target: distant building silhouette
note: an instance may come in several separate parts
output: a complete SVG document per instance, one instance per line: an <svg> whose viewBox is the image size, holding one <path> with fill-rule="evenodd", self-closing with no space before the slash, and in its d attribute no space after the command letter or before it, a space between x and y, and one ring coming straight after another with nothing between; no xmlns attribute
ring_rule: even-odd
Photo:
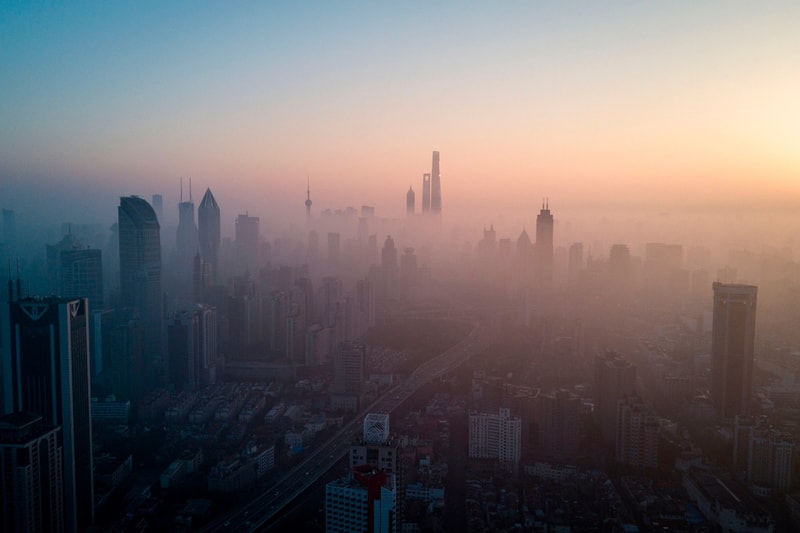
<svg viewBox="0 0 800 533"><path fill-rule="evenodd" d="M85 247L69 233L57 245L46 245L47 259L47 271L53 293L64 297L88 297L91 310L104 308L103 270L101 253L100 249L93 249Z"/></svg>
<svg viewBox="0 0 800 533"><path fill-rule="evenodd" d="M61 427L59 444L63 445L63 466L65 531L86 530L94 521L93 471L89 348L90 344L88 306L87 299L52 298L24 298L0 306L0 353L2 357L4 408L6 413L26 411L42 416L43 423L51 427Z"/></svg>
<svg viewBox="0 0 800 533"><path fill-rule="evenodd" d="M209 187L205 193L198 207L198 237L200 253L204 261L210 264L211 276L212 283L219 283L220 279L219 270L219 251L221 242L220 217L220 209Z"/></svg>
<svg viewBox="0 0 800 533"><path fill-rule="evenodd" d="M239 214L236 220L235 235L237 258L237 273L240 274L246 271L256 274L260 265L260 219L257 217L252 217L247 214Z"/></svg>
<svg viewBox="0 0 800 533"><path fill-rule="evenodd" d="M306 211L306 215L307 219L310 219L311 215L312 199L311 201L310 194L310 180L307 184L307 197L304 203L305 205Z"/></svg>
<svg viewBox="0 0 800 533"><path fill-rule="evenodd" d="M752 382L754 358L755 320L757 297L757 287L750 285L726 284L715 282L712 287L714 292L711 357L711 396L718 415L723 418L730 418L748 413L752 391Z"/></svg>
<svg viewBox="0 0 800 533"><path fill-rule="evenodd" d="M553 217L549 209L549 202L545 200L537 217L536 226L536 241L535 245L536 267L535 277L536 288L541 292L548 292L552 289L553 283L553 272L554 250L553 244L554 224Z"/></svg>
<svg viewBox="0 0 800 533"><path fill-rule="evenodd" d="M602 356L598 355L595 359L595 411L605 443L610 445L616 442L618 417L617 406L619 400L627 395L636 394L636 367L615 352L608 352Z"/></svg>
<svg viewBox="0 0 800 533"><path fill-rule="evenodd" d="M431 192L430 209L433 214L437 215L441 215L442 205L441 185L440 166L440 157L438 151L433 151L432 156L431 186L430 184Z"/></svg>
<svg viewBox="0 0 800 533"><path fill-rule="evenodd" d="M0 530L7 532L45 531L59 533L65 530L62 446L60 442L60 427L45 426L42 416L28 412L18 412L0 416Z"/></svg>
<svg viewBox="0 0 800 533"><path fill-rule="evenodd" d="M415 214L415 194L412 187L410 187L406 195L406 214L410 216Z"/></svg>
<svg viewBox="0 0 800 533"><path fill-rule="evenodd" d="M121 293L123 306L139 309L145 336L145 350L146 364L150 367L154 382L150 385L159 385L163 383L163 336L162 265L160 234L160 226L154 210L146 201L136 196L121 197L118 209L119 231L120 276Z"/></svg>
<svg viewBox="0 0 800 533"><path fill-rule="evenodd" d="M159 194L153 194L151 199L152 203L151 204L157 217L159 221L163 220L163 195Z"/></svg>
<svg viewBox="0 0 800 533"><path fill-rule="evenodd" d="M178 206L179 221L176 233L176 250L177 250L175 267L177 276L180 281L181 290L185 292L190 291L193 272L193 260L195 255L198 251L198 230L195 220L194 204L191 195L191 183L189 201L183 201L182 197L183 195L181 189L181 200Z"/></svg>
<svg viewBox="0 0 800 533"><path fill-rule="evenodd" d="M422 208L422 213L426 214L430 213L431 209L431 176L428 172L423 175L423 185Z"/></svg>
<svg viewBox="0 0 800 533"><path fill-rule="evenodd" d="M329 232L327 236L327 254L328 266L331 268L335 268L339 266L340 262L340 234L337 232Z"/></svg>
<svg viewBox="0 0 800 533"><path fill-rule="evenodd" d="M580 274L584 264L584 251L582 243L574 243L569 247L568 263L567 284L570 289L575 289L579 287Z"/></svg>

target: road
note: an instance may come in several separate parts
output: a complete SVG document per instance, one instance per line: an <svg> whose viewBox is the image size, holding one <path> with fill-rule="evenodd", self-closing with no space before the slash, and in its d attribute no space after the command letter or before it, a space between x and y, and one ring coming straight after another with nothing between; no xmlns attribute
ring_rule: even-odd
<svg viewBox="0 0 800 533"><path fill-rule="evenodd" d="M363 419L367 413L390 413L412 395L424 384L453 370L475 355L485 350L490 345L487 329L474 322L473 328L466 338L436 357L422 364L405 380L388 391L341 428L334 436L313 451L289 472L273 484L257 497L233 514L222 517L206 526L202 531L255 531L268 525L282 509L304 492L332 467L347 453L352 442L361 436Z"/></svg>

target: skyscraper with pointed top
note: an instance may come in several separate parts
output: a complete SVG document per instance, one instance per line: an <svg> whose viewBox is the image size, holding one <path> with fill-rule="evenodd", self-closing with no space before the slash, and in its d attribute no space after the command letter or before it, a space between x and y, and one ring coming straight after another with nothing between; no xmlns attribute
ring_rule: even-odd
<svg viewBox="0 0 800 533"><path fill-rule="evenodd" d="M553 281L553 269L554 251L553 246L554 220L549 208L549 200L544 198L540 212L537 216L536 225L535 262L536 267L535 274L535 286L541 292L548 292L552 289Z"/></svg>
<svg viewBox="0 0 800 533"><path fill-rule="evenodd" d="M433 151L432 156L431 185L431 212L436 215L440 215L442 206L441 190L440 161L440 155L438 151Z"/></svg>
<svg viewBox="0 0 800 533"><path fill-rule="evenodd" d="M211 265L211 279L214 284L219 280L218 265L218 258L221 239L220 222L220 209L210 189L208 187L198 208L198 237L200 253L204 260Z"/></svg>
<svg viewBox="0 0 800 533"><path fill-rule="evenodd" d="M406 211L407 215L414 215L415 211L415 194L412 187L410 187L406 195Z"/></svg>
<svg viewBox="0 0 800 533"><path fill-rule="evenodd" d="M310 179L307 183L307 197L305 201L306 213L307 220L311 218L311 211L312 201L310 197Z"/></svg>

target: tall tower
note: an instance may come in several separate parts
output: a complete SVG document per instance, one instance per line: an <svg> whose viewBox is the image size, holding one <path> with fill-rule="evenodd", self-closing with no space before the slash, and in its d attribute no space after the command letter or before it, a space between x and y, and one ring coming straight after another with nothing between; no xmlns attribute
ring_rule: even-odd
<svg viewBox="0 0 800 533"><path fill-rule="evenodd" d="M431 175L427 173L423 175L423 189L422 206L422 210L423 214L428 214L431 210Z"/></svg>
<svg viewBox="0 0 800 533"><path fill-rule="evenodd" d="M433 151L432 156L431 187L431 212L436 215L440 215L441 213L442 202L441 195L441 180L439 164L439 151Z"/></svg>
<svg viewBox="0 0 800 533"><path fill-rule="evenodd" d="M310 197L310 179L307 183L307 197L305 201L306 213L307 220L311 218L311 211L312 201Z"/></svg>
<svg viewBox="0 0 800 533"><path fill-rule="evenodd" d="M209 187L205 193L198 207L198 237L200 252L204 260L208 262L211 266L211 280L216 283L219 279L218 268L218 258L221 239L220 222L220 209Z"/></svg>
<svg viewBox="0 0 800 533"><path fill-rule="evenodd" d="M193 259L198 250L198 229L195 223L194 203L192 202L191 189L191 183L190 181L189 196L189 201L185 202L183 200L182 182L181 185L181 200L178 205L179 219L176 236L177 258L177 274L182 283L184 291L189 288L193 270Z"/></svg>
<svg viewBox="0 0 800 533"><path fill-rule="evenodd" d="M44 425L61 428L60 443L63 448L64 515L66 531L84 530L92 524L94 515L90 372L89 353L88 301L84 299L52 298L25 298L0 306L0 352L2 356L4 408L6 413L27 411L41 416Z"/></svg>
<svg viewBox="0 0 800 533"><path fill-rule="evenodd" d="M547 292L552 289L553 281L553 244L554 222L553 217L549 209L549 201L544 200L540 212L537 216L536 225L536 237L535 250L536 262L535 283L538 289L542 292Z"/></svg>
<svg viewBox="0 0 800 533"><path fill-rule="evenodd" d="M414 215L415 211L415 194L412 187L410 187L406 195L406 212L408 216Z"/></svg>
<svg viewBox="0 0 800 533"><path fill-rule="evenodd" d="M140 312L145 338L145 352L148 358L147 365L154 364L158 371L163 370L162 328L163 316L161 279L162 269L160 234L160 226L154 210L146 201L136 196L120 197L118 214L120 269L120 286L123 306L137 308ZM160 376L156 375L155 384L160 384Z"/></svg>
<svg viewBox="0 0 800 533"><path fill-rule="evenodd" d="M712 343L711 352L711 391L712 401L720 417L729 418L744 414L748 411L752 388L752 378L754 358L755 318L757 298L757 287L750 285L726 284L715 282L712 286L714 294L713 299Z"/></svg>

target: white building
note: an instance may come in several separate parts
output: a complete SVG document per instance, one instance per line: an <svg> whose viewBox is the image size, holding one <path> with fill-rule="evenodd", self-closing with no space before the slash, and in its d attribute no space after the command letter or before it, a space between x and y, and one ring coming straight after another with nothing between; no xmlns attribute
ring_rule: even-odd
<svg viewBox="0 0 800 533"><path fill-rule="evenodd" d="M481 459L496 459L502 462L517 465L521 457L521 419L517 416L511 416L509 409L501 408L498 414L470 412L469 421L469 457Z"/></svg>

